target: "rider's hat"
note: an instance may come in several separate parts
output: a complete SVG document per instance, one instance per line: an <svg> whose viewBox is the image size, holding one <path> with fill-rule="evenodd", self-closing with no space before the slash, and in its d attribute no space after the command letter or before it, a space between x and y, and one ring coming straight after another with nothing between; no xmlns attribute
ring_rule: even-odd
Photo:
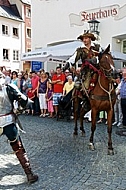
<svg viewBox="0 0 126 190"><path fill-rule="evenodd" d="M95 38L94 34L90 33L89 32L88 30L87 32L79 36L77 39L79 39L83 41L83 38L86 37L91 38L92 41L95 41L96 40L96 36Z"/></svg>

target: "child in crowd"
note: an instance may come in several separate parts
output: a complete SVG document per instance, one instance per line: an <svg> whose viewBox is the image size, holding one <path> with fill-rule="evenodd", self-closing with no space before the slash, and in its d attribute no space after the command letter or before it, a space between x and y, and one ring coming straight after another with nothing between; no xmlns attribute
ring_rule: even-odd
<svg viewBox="0 0 126 190"><path fill-rule="evenodd" d="M53 106L53 99L52 101L53 97L53 93L52 84L50 83L49 82L48 87L47 97L47 101L49 116L48 117L52 118L53 116L54 109Z"/></svg>
<svg viewBox="0 0 126 190"><path fill-rule="evenodd" d="M29 99L33 100L35 96L34 92L33 94L32 86L33 85L29 84L28 85L27 95ZM29 115L31 111L32 115L34 115L34 113L33 105L31 102L28 106L27 114Z"/></svg>

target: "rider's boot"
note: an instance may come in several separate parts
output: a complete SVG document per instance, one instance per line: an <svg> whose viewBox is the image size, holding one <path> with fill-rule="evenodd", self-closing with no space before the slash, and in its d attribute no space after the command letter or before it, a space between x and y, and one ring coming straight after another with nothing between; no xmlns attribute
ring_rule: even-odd
<svg viewBox="0 0 126 190"><path fill-rule="evenodd" d="M31 170L30 164L26 153L21 141L17 140L15 141L17 142L12 143L11 141L10 146L11 144L12 148L14 151L19 161L22 166L22 168L23 168L26 175L29 183L33 183L37 181L38 180L38 176L33 174L33 172Z"/></svg>

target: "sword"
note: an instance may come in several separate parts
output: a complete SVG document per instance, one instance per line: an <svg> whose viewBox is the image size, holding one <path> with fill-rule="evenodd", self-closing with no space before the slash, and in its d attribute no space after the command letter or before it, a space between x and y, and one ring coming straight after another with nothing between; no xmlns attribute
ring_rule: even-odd
<svg viewBox="0 0 126 190"><path fill-rule="evenodd" d="M20 131L23 133L26 133L23 129L22 125L17 115L15 114L17 113L14 113L15 121L16 126L19 130Z"/></svg>

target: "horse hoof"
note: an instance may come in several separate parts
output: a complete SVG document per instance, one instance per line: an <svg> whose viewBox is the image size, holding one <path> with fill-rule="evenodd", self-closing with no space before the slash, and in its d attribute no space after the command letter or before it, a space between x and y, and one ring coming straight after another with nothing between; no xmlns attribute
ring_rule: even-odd
<svg viewBox="0 0 126 190"><path fill-rule="evenodd" d="M110 149L108 149L108 155L114 155L114 151Z"/></svg>
<svg viewBox="0 0 126 190"><path fill-rule="evenodd" d="M78 134L79 133L75 132L74 131L73 136L77 136Z"/></svg>
<svg viewBox="0 0 126 190"><path fill-rule="evenodd" d="M83 133L82 131L82 137L85 137L86 136L84 131Z"/></svg>
<svg viewBox="0 0 126 190"><path fill-rule="evenodd" d="M94 144L93 143L89 143L89 146L90 150L94 151L95 149Z"/></svg>

